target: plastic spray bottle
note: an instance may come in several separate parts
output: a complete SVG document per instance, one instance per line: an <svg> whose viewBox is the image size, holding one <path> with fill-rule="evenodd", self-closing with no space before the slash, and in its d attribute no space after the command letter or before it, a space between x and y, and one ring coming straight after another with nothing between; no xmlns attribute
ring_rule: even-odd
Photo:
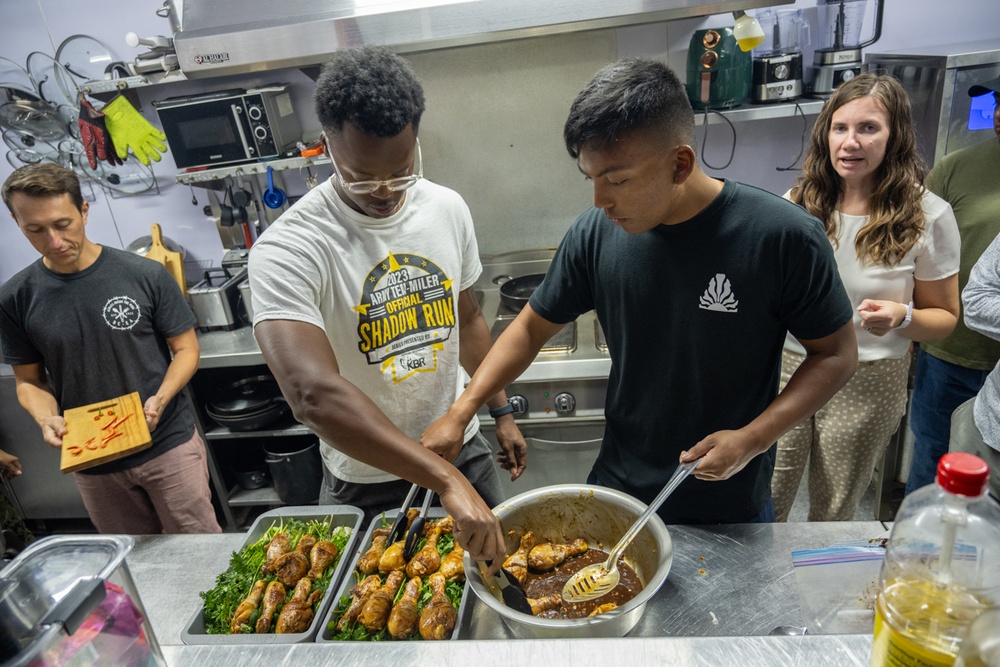
<svg viewBox="0 0 1000 667"><path fill-rule="evenodd" d="M871 658L871 667L940 667L953 665L968 628L983 611L1000 607L1000 506L987 495L989 468L983 460L971 454L949 453L940 459L935 484L925 486L906 497L896 516L881 571Z"/></svg>

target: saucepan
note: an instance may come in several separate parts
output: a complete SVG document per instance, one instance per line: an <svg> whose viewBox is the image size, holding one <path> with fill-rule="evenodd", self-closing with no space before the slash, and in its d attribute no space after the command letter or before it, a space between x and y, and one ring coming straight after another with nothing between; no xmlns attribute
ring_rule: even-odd
<svg viewBox="0 0 1000 667"><path fill-rule="evenodd" d="M506 307L516 312L520 312L528 301L530 297L543 281L545 274L529 274L513 278L502 283L500 287L501 302Z"/></svg>
<svg viewBox="0 0 1000 667"><path fill-rule="evenodd" d="M569 542L578 537L586 540L590 546L607 550L620 539L647 506L632 496L609 488L580 484L565 484L544 487L523 493L508 500L492 510L500 520L508 540L507 553L513 553L524 531L532 529L538 542ZM505 605L498 590L484 582L476 565L466 553L465 570L469 584L479 599L499 615L510 631L519 638L622 637L638 623L647 603L666 581L672 561L672 542L666 526L655 513L624 552L625 559L643 582L643 590L616 610L592 617L576 619L541 618L516 611Z"/></svg>

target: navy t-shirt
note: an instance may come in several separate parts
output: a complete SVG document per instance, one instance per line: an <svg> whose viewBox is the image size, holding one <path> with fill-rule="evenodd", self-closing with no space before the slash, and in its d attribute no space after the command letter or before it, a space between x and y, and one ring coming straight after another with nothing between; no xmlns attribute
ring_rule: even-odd
<svg viewBox="0 0 1000 667"><path fill-rule="evenodd" d="M543 282L529 300L534 310L547 320L563 324L594 308L607 338L612 363L605 409L607 422L602 447L594 469L600 481L650 503L676 467L680 453L715 431L742 428L759 415L775 398L779 384L781 353L787 330L800 339L815 339L834 333L852 318L852 308L840 279L831 246L820 222L796 205L763 190L726 180L719 196L702 212L681 224L663 225L641 235L631 235L609 222L601 210L593 208L579 217L563 239ZM661 514L697 522L741 522L758 514L769 496L775 454L773 446L728 480L710 483L691 477L662 505Z"/></svg>
<svg viewBox="0 0 1000 667"><path fill-rule="evenodd" d="M12 365L42 363L62 411L138 391L143 403L158 390L172 357L166 339L186 332L196 324L195 317L174 280L160 263L123 251L103 246L97 260L85 270L65 275L49 270L40 259L0 286L0 334L5 362ZM194 430L193 416L187 404L177 395L164 409L153 435L153 445L146 450L80 472L95 474L121 471L139 465L190 439Z"/></svg>

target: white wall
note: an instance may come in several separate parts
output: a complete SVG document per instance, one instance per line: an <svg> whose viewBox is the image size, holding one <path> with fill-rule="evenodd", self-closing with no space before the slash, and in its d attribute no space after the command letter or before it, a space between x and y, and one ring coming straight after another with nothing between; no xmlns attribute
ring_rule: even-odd
<svg viewBox="0 0 1000 667"><path fill-rule="evenodd" d="M695 29L732 25L732 16L720 16L407 55L424 82L429 107L421 131L426 176L461 191L472 209L483 254L556 245L572 219L589 204L589 190L562 146L561 127L570 101L597 68L619 56L650 55L665 59L684 79L689 38ZM87 4L72 0L3 0L0 4L0 56L23 64L32 50L53 54L65 38L81 32L101 39L126 61L142 51L125 46L124 33L165 34L169 23L154 14L162 0L116 0ZM174 183L175 167L169 152L155 168L160 194L110 198L99 191L90 216L89 235L97 242L120 248L148 233L150 222L160 222L166 235L185 247L191 262L216 265L224 252L215 224L200 211L207 202L204 190L196 190L198 206L191 205L192 190ZM870 49L878 52L994 38L1000 31L996 0L886 0L883 38ZM731 167L710 174L747 182L781 193L794 182L795 172L778 172L775 168L791 164L799 151L803 122L798 117L736 124L736 152ZM311 105L311 81L295 69L252 76L174 84L139 90L145 116L157 124L150 100L199 91L288 80L306 134L318 132ZM0 215L0 282L5 280L37 257L4 209ZM706 156L712 165L725 162L732 140L726 125L709 125ZM292 195L303 194L306 185L293 173L284 187ZM798 0L794 6L804 9L815 25L816 0ZM0 181L13 169L0 160Z"/></svg>

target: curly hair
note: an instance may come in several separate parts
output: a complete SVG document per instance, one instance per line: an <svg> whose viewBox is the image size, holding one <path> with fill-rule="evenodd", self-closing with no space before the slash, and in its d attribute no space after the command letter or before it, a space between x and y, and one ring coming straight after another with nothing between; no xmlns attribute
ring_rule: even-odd
<svg viewBox="0 0 1000 667"><path fill-rule="evenodd" d="M22 193L29 197L38 198L60 197L66 193L78 211L82 211L84 198L83 198L79 179L73 171L56 164L47 162L41 162L19 167L7 178L2 187L2 198L12 215L14 215L11 201L15 193Z"/></svg>
<svg viewBox="0 0 1000 667"><path fill-rule="evenodd" d="M382 47L366 46L336 52L323 67L317 80L314 96L315 111L325 131L339 132L345 122L350 122L366 134L378 137L391 137L397 135L410 123L416 132L425 106L425 100L422 86L408 63L399 56Z"/></svg>
<svg viewBox="0 0 1000 667"><path fill-rule="evenodd" d="M630 58L613 63L601 69L574 100L564 127L564 141L570 156L576 159L585 143L597 149L605 148L623 134L636 130L658 130L665 138L694 144L694 127L693 112L684 87L675 74L660 61L642 58Z"/></svg>
<svg viewBox="0 0 1000 667"><path fill-rule="evenodd" d="M886 111L889 121L889 134L885 155L874 175L876 185L868 200L869 220L858 233L854 241L858 258L867 263L894 266L919 241L924 229L924 216L921 204L925 167L916 149L916 136L911 114L910 102L901 84L893 76L865 73L837 87L819 114L812 129L809 149L802 174L791 192L791 198L824 223L826 232L832 243L837 244L838 228L837 206L843 193L844 183L833 166L829 145L829 136L833 114L847 103L870 95Z"/></svg>

